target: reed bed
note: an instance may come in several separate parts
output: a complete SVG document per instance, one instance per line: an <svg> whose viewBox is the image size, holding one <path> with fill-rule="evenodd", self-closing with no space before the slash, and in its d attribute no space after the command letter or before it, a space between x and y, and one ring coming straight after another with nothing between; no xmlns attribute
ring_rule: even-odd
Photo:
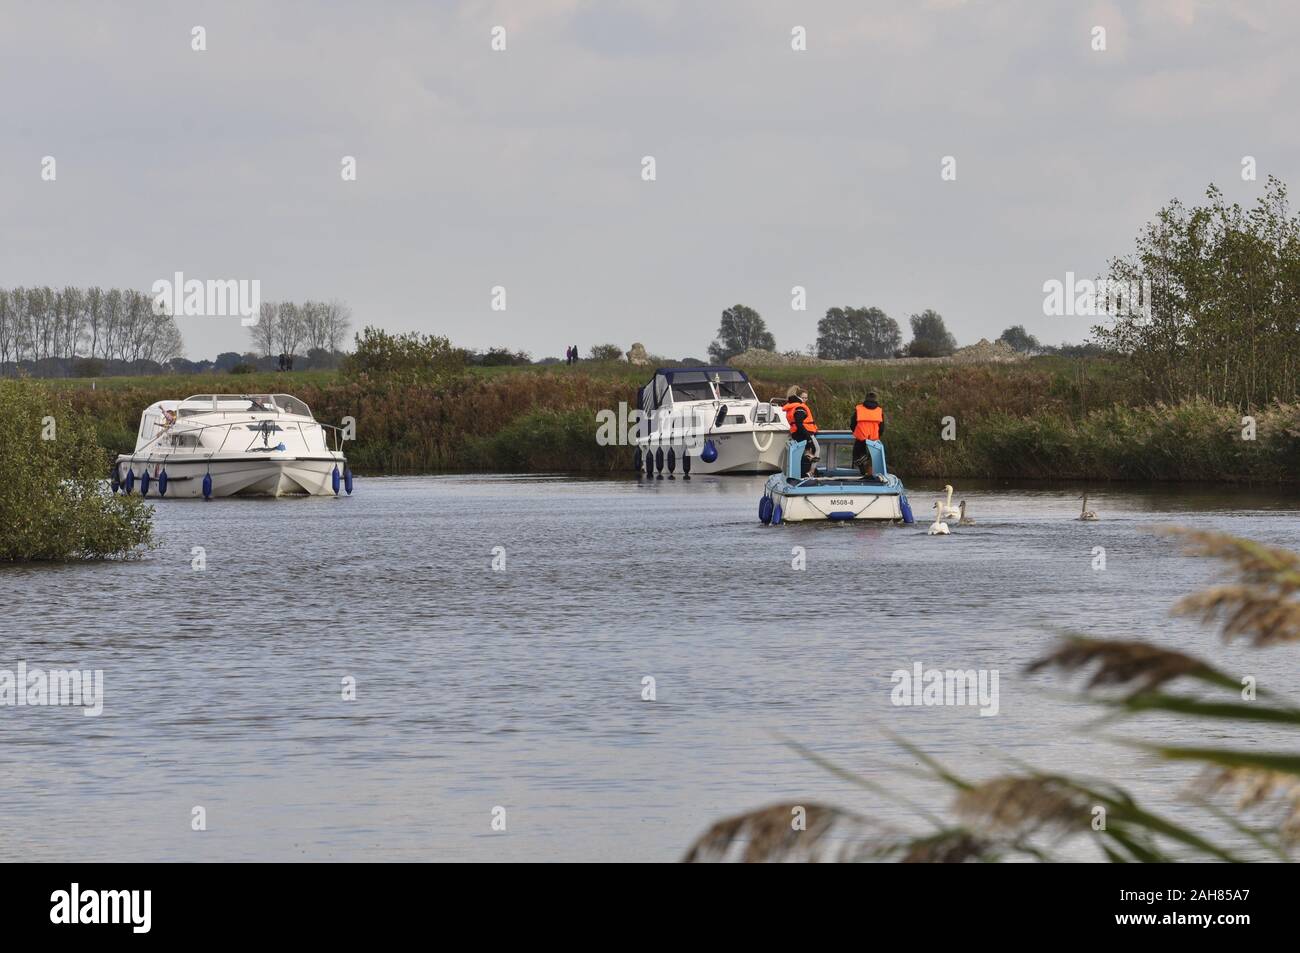
<svg viewBox="0 0 1300 953"><path fill-rule="evenodd" d="M1234 407L1200 398L1174 403L1147 403L1125 366L1114 362L1044 359L1009 365L803 368L759 369L751 373L760 398L782 395L792 382L808 387L815 414L823 427L845 427L854 404L869 390L877 391L886 410L886 444L891 468L907 477L1257 482L1286 484L1300 480L1300 404L1276 402L1253 410L1254 439L1243 439L1243 414ZM337 423L347 415L356 419L357 441L346 448L355 469L366 474L485 470L505 472L571 471L610 472L631 468L631 448L596 444L597 412L634 404L636 386L649 372L623 364L585 364L577 367L525 368L449 374L412 382L344 378L320 373L137 379L105 388L68 388L73 404L93 414L103 446L114 453L131 448L141 410L154 400L208 391L289 391L305 400L322 421ZM944 439L945 417L955 426L955 439Z"/></svg>

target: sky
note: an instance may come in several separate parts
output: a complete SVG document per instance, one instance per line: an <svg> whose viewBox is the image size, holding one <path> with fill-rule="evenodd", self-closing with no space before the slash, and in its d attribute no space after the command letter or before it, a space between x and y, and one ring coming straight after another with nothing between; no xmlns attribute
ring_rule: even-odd
<svg viewBox="0 0 1300 953"><path fill-rule="evenodd" d="M357 324L446 335L466 348L500 346L558 357L566 346L642 342L653 355L704 357L723 308L742 302L762 313L781 350L803 350L815 341L817 320L832 306L878 306L900 322L929 307L940 312L962 345L1020 323L1046 343L1085 340L1091 319L1043 315L1044 281L1102 273L1109 258L1130 252L1139 229L1171 198L1195 203L1213 181L1234 201L1250 204L1271 174L1292 183L1300 153L1300 128L1290 107L1300 82L1300 7L1283 2L1055 2L684 0L465 0L461 2L0 2L0 286L150 287L160 278L260 280L263 300L343 299ZM252 346L238 316L178 317L191 360ZM806 288L806 311L791 307L794 287ZM344 156L356 157L356 179L343 179ZM1257 179L1242 180L1245 156L1254 157ZM504 27L505 50L493 50L493 28ZM192 49L194 27L203 27L206 50ZM41 177L47 155L56 160L54 181ZM495 287L505 288L505 310L493 310ZM807 49L792 49L801 26ZM956 178L941 176L948 155Z"/></svg>

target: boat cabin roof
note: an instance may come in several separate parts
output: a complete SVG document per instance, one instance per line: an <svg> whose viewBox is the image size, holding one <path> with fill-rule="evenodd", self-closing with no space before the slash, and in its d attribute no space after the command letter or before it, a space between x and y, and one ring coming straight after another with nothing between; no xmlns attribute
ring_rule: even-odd
<svg viewBox="0 0 1300 953"><path fill-rule="evenodd" d="M674 404L695 401L715 402L719 400L737 401L756 400L752 385L743 371L731 367L702 365L657 368L654 377L638 390L637 404L645 409L664 407L670 395ZM650 395L647 406L646 394Z"/></svg>
<svg viewBox="0 0 1300 953"><path fill-rule="evenodd" d="M723 380L749 380L744 371L739 369L725 366L680 366L662 367L655 370L655 376L663 375L671 383L677 374L695 374L702 373L709 375L725 372L729 373Z"/></svg>

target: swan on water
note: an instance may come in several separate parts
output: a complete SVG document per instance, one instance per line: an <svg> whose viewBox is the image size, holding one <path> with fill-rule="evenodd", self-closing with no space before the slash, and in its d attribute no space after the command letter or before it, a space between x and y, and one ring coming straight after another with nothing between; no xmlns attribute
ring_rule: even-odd
<svg viewBox="0 0 1300 953"><path fill-rule="evenodd" d="M958 509L952 506L953 488L950 484L943 487L946 491L947 497L941 508L940 515L942 519L957 518L961 515Z"/></svg>
<svg viewBox="0 0 1300 953"><path fill-rule="evenodd" d="M974 525L974 519L966 515L966 501L962 500L959 509L959 525Z"/></svg>
<svg viewBox="0 0 1300 953"><path fill-rule="evenodd" d="M942 501L936 500L933 506L936 512L935 522L928 528L928 535L949 535L950 531L947 523L942 521L943 516L942 509Z"/></svg>
<svg viewBox="0 0 1300 953"><path fill-rule="evenodd" d="M1081 513L1077 520L1086 521L1094 521L1098 519L1097 515L1092 511L1087 509L1087 494L1085 493L1082 497L1082 506Z"/></svg>

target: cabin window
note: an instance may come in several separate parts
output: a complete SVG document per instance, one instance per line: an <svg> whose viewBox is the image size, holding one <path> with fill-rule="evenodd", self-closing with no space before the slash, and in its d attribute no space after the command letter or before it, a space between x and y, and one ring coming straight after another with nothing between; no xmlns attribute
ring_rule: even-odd
<svg viewBox="0 0 1300 953"><path fill-rule="evenodd" d="M711 400L716 399L713 390L705 373L692 371L674 373L672 384L673 400L679 402L686 401Z"/></svg>

